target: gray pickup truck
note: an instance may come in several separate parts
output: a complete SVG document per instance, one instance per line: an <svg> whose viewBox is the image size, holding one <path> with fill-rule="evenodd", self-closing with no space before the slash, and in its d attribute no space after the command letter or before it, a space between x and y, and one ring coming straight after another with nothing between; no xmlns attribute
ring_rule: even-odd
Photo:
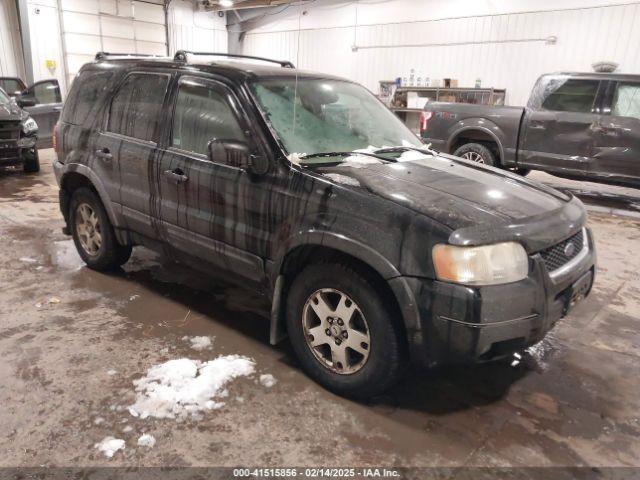
<svg viewBox="0 0 640 480"><path fill-rule="evenodd" d="M536 83L526 107L490 106L436 102L428 103L422 113L420 125L422 139L438 150L468 159L525 174L534 169L569 178L640 187L640 75L629 75L601 73L558 73L541 76Z"/></svg>

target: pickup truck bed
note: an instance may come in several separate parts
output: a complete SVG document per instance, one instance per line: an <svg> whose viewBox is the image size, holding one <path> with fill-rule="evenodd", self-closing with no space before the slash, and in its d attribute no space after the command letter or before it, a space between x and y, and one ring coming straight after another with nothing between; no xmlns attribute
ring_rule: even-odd
<svg viewBox="0 0 640 480"><path fill-rule="evenodd" d="M448 153L454 153L458 147L472 140L483 141L494 138L496 154L507 163L515 162L520 127L525 111L524 107L496 106L438 102L428 103L425 109L433 114L428 121L428 130L423 138L426 143L431 143L433 148Z"/></svg>

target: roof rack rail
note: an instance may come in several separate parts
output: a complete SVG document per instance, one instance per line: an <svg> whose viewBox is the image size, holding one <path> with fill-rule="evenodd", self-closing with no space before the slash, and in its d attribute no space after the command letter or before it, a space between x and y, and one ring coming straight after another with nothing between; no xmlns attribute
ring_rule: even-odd
<svg viewBox="0 0 640 480"><path fill-rule="evenodd" d="M129 57L134 58L139 57L146 58L150 58L154 57L161 58L160 56L151 54L126 53L105 52L101 51L96 53L95 58L96 61L107 59L109 57Z"/></svg>
<svg viewBox="0 0 640 480"><path fill-rule="evenodd" d="M257 60L262 61L279 64L282 68L296 68L292 62L284 60L277 60L263 57L244 55L215 52L196 52L184 50L180 50L175 53L174 61L183 63L187 63L187 55L206 56L219 56L232 58L247 59Z"/></svg>

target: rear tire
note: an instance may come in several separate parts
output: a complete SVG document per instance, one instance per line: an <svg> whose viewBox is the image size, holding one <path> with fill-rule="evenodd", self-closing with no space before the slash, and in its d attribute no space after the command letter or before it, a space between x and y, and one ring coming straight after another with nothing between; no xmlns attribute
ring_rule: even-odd
<svg viewBox="0 0 640 480"><path fill-rule="evenodd" d="M23 171L26 173L36 173L40 171L39 153L36 147L33 150L26 153L23 165Z"/></svg>
<svg viewBox="0 0 640 480"><path fill-rule="evenodd" d="M95 192L87 188L79 188L74 192L70 203L69 224L75 245L80 255L89 268L99 271L108 271L119 267L131 258L132 246L124 246L119 243L116 237L111 223L100 199Z"/></svg>
<svg viewBox="0 0 640 480"><path fill-rule="evenodd" d="M495 167L499 167L500 165L492 151L484 145L479 143L466 143L454 151L453 155L472 161Z"/></svg>
<svg viewBox="0 0 640 480"><path fill-rule="evenodd" d="M400 321L393 309L388 308L384 296L369 278L348 265L337 263L308 265L295 279L287 296L287 327L294 351L306 373L324 387L340 395L356 398L367 398L382 393L398 381L404 372L407 361L406 340Z"/></svg>

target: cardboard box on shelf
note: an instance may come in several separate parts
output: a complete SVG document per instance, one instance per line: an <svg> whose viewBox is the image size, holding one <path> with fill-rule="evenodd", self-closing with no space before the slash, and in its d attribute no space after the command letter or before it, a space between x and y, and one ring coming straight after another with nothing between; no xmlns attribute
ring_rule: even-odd
<svg viewBox="0 0 640 480"><path fill-rule="evenodd" d="M458 88L458 80L453 78L445 78L446 79L443 79L445 89L446 88Z"/></svg>

